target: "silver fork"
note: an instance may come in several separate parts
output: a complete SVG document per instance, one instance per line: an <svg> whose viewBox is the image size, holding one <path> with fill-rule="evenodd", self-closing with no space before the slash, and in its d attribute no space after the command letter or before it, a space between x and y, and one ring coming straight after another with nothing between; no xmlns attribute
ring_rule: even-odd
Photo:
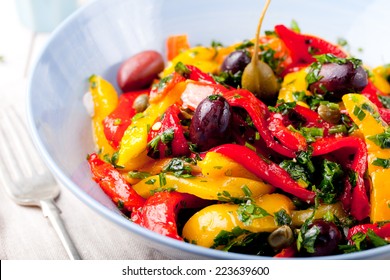
<svg viewBox="0 0 390 280"><path fill-rule="evenodd" d="M60 193L60 189L53 176L41 160L34 146L28 133L24 122L21 117L17 112L15 108L11 107L2 111L0 115L0 168L1 180L8 194L17 204L25 206L37 206L41 208L44 216L49 219L60 239L67 253L72 260L77 260L81 258L65 227L60 215L61 211L55 204L55 200Z"/></svg>

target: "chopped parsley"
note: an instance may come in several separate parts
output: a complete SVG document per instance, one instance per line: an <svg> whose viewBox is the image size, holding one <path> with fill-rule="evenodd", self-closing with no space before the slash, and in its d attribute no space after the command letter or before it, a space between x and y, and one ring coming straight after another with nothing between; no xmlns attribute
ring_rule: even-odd
<svg viewBox="0 0 390 280"><path fill-rule="evenodd" d="M362 110L362 108L356 105L355 105L353 110L353 114L361 121L366 117L366 113Z"/></svg>
<svg viewBox="0 0 390 280"><path fill-rule="evenodd" d="M187 178L193 177L193 175L191 173L191 167L184 159L176 158L172 158L167 165L163 167L162 171L165 172L172 172L174 176L178 177Z"/></svg>
<svg viewBox="0 0 390 280"><path fill-rule="evenodd" d="M384 149L389 149L390 147L390 129L387 129L382 133L367 137L368 139L372 141L381 148Z"/></svg>
<svg viewBox="0 0 390 280"><path fill-rule="evenodd" d="M378 95L378 97L383 106L387 109L390 109L390 96L380 95Z"/></svg>
<svg viewBox="0 0 390 280"><path fill-rule="evenodd" d="M279 164L281 168L282 168L288 172L292 179L296 181L300 185L303 187L307 187L310 186L310 181L311 177L309 173L304 166L303 166L298 162L294 160L284 160Z"/></svg>
<svg viewBox="0 0 390 280"><path fill-rule="evenodd" d="M271 112L276 113L280 113L284 115L288 113L290 110L295 108L296 104L296 102L284 102L284 100L279 100L277 106L273 107L274 106L268 106L268 108Z"/></svg>
<svg viewBox="0 0 390 280"><path fill-rule="evenodd" d="M240 204L245 203L252 200L252 193L249 188L245 185L240 188L242 189L244 196L242 197L233 197L228 191L224 190L222 192L217 194L218 200L222 202L231 202L235 204Z"/></svg>
<svg viewBox="0 0 390 280"><path fill-rule="evenodd" d="M115 168L122 169L125 167L118 165L117 164L119 157L119 152L117 152L119 151L115 152L110 156L109 154L105 154L103 157L104 161L106 161L108 163L112 164Z"/></svg>
<svg viewBox="0 0 390 280"><path fill-rule="evenodd" d="M254 46L254 43L252 41L248 40L244 40L244 41L234 49L239 50L241 50L249 48Z"/></svg>
<svg viewBox="0 0 390 280"><path fill-rule="evenodd" d="M291 225L292 221L292 217L289 215L285 209L280 209L280 210L274 213L274 219L276 223L278 226L287 225Z"/></svg>
<svg viewBox="0 0 390 280"><path fill-rule="evenodd" d="M377 158L371 163L375 166L379 166L382 167L386 169L390 168L390 159Z"/></svg>
<svg viewBox="0 0 390 280"><path fill-rule="evenodd" d="M250 232L237 226L230 231L222 230L221 230L218 235L214 238L214 244L210 247L214 249L219 247L224 246L223 251L228 251L231 247L235 245L244 246L242 242L246 238L242 238L249 234L250 234ZM240 241L239 236L240 238L241 236L241 241Z"/></svg>
<svg viewBox="0 0 390 280"><path fill-rule="evenodd" d="M249 225L252 224L253 220L256 219L262 218L270 215L267 211L260 207L254 204L252 204L249 200L249 203L244 203L240 204L237 210L238 217L240 221L244 223L245 225Z"/></svg>
<svg viewBox="0 0 390 280"><path fill-rule="evenodd" d="M148 172L135 171L131 171L127 173L130 178L137 179L144 179L149 177L152 175Z"/></svg>
<svg viewBox="0 0 390 280"><path fill-rule="evenodd" d="M317 187L319 191L318 194L319 198L324 202L328 204L334 203L337 196L340 192L342 188L339 186L343 186L342 180L344 173L340 164L325 159L322 164L322 179L321 183Z"/></svg>
<svg viewBox="0 0 390 280"><path fill-rule="evenodd" d="M150 179L146 181L145 184L152 185L156 182L156 179Z"/></svg>
<svg viewBox="0 0 390 280"><path fill-rule="evenodd" d="M355 234L351 237L351 239L353 243L352 244L344 245L340 245L339 248L341 250L345 253L348 253L360 251L375 247L379 247L390 244L389 243L389 242L377 235L372 229L368 229L367 233L359 232Z"/></svg>
<svg viewBox="0 0 390 280"><path fill-rule="evenodd" d="M292 20L290 25L292 30L298 33L302 32L301 31L296 20Z"/></svg>
<svg viewBox="0 0 390 280"><path fill-rule="evenodd" d="M176 72L182 76L184 77L188 77L191 73L191 71L189 69L183 62L179 61L175 66L175 72Z"/></svg>
<svg viewBox="0 0 390 280"><path fill-rule="evenodd" d="M308 74L307 74L305 79L309 85L317 82L322 79L322 76L320 76L320 72L321 70L322 64L317 61L318 62L314 62L310 65Z"/></svg>
<svg viewBox="0 0 390 280"><path fill-rule="evenodd" d="M174 129L170 128L168 128L160 134L159 134L156 136L147 144L151 149L156 150L160 142L164 144L168 144L169 143L173 140L174 136Z"/></svg>

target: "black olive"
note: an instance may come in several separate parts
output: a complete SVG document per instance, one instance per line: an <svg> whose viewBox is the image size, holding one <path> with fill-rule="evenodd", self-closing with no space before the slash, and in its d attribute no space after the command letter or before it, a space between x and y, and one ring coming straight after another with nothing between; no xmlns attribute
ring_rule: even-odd
<svg viewBox="0 0 390 280"><path fill-rule="evenodd" d="M319 80L309 85L309 90L314 93L319 94L329 94L332 98L336 100L341 98L345 94L353 92L360 92L367 85L368 81L368 77L366 72L361 66L355 67L352 62L348 61L344 64L332 63L326 63L322 65L320 70L318 74Z"/></svg>
<svg viewBox="0 0 390 280"><path fill-rule="evenodd" d="M232 111L231 107L225 98L220 95L212 95L205 98L197 107L192 118L189 131L190 141L197 146L197 151L204 151L221 144L227 143L230 139L231 135L232 117Z"/></svg>

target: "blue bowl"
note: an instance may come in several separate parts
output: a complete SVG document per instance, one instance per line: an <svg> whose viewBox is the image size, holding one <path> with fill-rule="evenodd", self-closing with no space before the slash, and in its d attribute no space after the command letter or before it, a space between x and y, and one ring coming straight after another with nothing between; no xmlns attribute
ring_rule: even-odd
<svg viewBox="0 0 390 280"><path fill-rule="evenodd" d="M139 240L175 258L246 259L265 259L265 257L243 255L204 248L165 237L138 226L122 216L116 207L91 179L89 168L85 156L95 150L92 135L91 120L83 105L82 98L87 89L87 79L92 74L99 74L116 86L116 73L121 62L129 56L146 49L154 49L163 53L165 38L172 34L187 33L191 44L209 44L213 39L228 44L254 37L257 22L263 3L257 0L237 0L233 1L219 0L142 0L98 0L77 11L55 30L36 63L29 80L28 93L28 118L34 139L44 159L59 181L84 203L100 214L125 230L135 233ZM372 1L287 0L272 2L264 22L263 30L270 30L277 24L290 25L292 18L298 22L303 33L315 34L334 42L340 37L347 39L351 47L351 53L373 66L390 61L389 43L387 33L386 12L390 10L390 3L384 0ZM328 259L369 259L390 257L390 246L352 254L324 257ZM358 48L363 48L364 52L359 52Z"/></svg>

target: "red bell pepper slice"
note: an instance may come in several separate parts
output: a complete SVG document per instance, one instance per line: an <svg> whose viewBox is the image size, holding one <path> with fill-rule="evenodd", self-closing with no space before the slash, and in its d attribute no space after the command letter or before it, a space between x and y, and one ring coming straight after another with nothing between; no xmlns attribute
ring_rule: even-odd
<svg viewBox="0 0 390 280"><path fill-rule="evenodd" d="M163 78L155 83L153 85L150 91L150 102L156 102L160 100L165 96L179 83L185 81L185 78L181 75L175 72L174 72L168 76Z"/></svg>
<svg viewBox="0 0 390 280"><path fill-rule="evenodd" d="M184 34L179 34L181 35L172 35L167 38L166 43L166 48L167 60L170 61L182 52L190 48L190 45L188 40L188 36Z"/></svg>
<svg viewBox="0 0 390 280"><path fill-rule="evenodd" d="M151 128L147 138L148 144L148 155L154 158L162 158L172 156L185 156L190 153L189 146L187 140L184 135L184 130L181 124L178 116L180 112L178 105L174 104L167 109L163 116L162 120L158 119Z"/></svg>
<svg viewBox="0 0 390 280"><path fill-rule="evenodd" d="M380 115L384 122L387 122L385 123L390 124L390 109L384 108L378 108L379 112Z"/></svg>
<svg viewBox="0 0 390 280"><path fill-rule="evenodd" d="M130 125L132 117L137 113L133 107L134 101L136 98L142 94L147 94L150 92L147 90L142 90L133 92L125 93L120 96L118 101L118 105L113 112L108 115L103 121L104 133L108 141L113 148L117 149L126 129Z"/></svg>
<svg viewBox="0 0 390 280"><path fill-rule="evenodd" d="M376 224L363 224L357 225L349 229L347 236L347 238L350 242L354 242L352 240L352 236L360 232L366 234L369 229L371 230L380 237L383 238L390 238L390 223L388 223L380 227Z"/></svg>
<svg viewBox="0 0 390 280"><path fill-rule="evenodd" d="M177 226L177 216L180 209L185 208L195 208L204 206L204 200L190 194L175 192L176 191L170 192L164 191L162 192L157 192L148 198L142 208L138 209L132 213L131 218L132 221L144 227L162 235L167 236L179 240L184 240L178 235Z"/></svg>
<svg viewBox="0 0 390 280"><path fill-rule="evenodd" d="M123 177L119 171L115 169L112 165L100 159L96 153L94 153L88 156L88 162L93 175L93 178L97 184L98 183L101 188L112 200L115 203L121 208L123 206L124 209L128 211L132 211L144 205L145 199L138 194Z"/></svg>
<svg viewBox="0 0 390 280"><path fill-rule="evenodd" d="M291 178L287 171L283 169L278 165L261 157L255 152L247 147L235 144L225 144L214 148L210 150L219 153L230 158L243 166L258 177L271 185L295 196L305 201L312 203L314 202L315 194L314 192L301 187L296 181Z"/></svg>
<svg viewBox="0 0 390 280"><path fill-rule="evenodd" d="M356 186L350 186L350 181L345 185L344 194L342 194L342 201L344 208L349 209L349 204L351 215L353 216L358 220L362 220L370 215L370 206L364 179L364 175L367 168L367 149L363 140L356 137L342 137L340 138L321 138L312 144L313 150L312 156L318 156L323 155L337 151L341 149L350 149L352 154L354 154L354 159L349 163L347 158L341 158L341 155L346 155L346 153L339 153L338 155L341 159L343 165L357 174L356 182ZM350 197L350 202L348 199Z"/></svg>
<svg viewBox="0 0 390 280"><path fill-rule="evenodd" d="M268 127L271 132L275 138L277 138L279 142L288 148L295 152L307 150L307 144L306 140L304 136L298 132L293 131L289 129L284 125L283 120L283 115L279 113L271 113L270 117L268 120L269 124Z"/></svg>
<svg viewBox="0 0 390 280"><path fill-rule="evenodd" d="M217 84L213 77L210 75L206 73L205 73L195 66L191 65L186 65L186 66L190 72L187 78L196 81L207 82L213 84Z"/></svg>
<svg viewBox="0 0 390 280"><path fill-rule="evenodd" d="M188 82L181 96L182 103L182 107L186 109L188 108L194 111L202 100L211 95L219 94L224 95L229 89L222 85L218 84L213 84L208 82L198 81Z"/></svg>
<svg viewBox="0 0 390 280"><path fill-rule="evenodd" d="M361 94L365 96L379 108L383 108L383 104L381 102L378 97L378 95L384 95L372 82L371 80L368 80L368 83L366 87L362 90Z"/></svg>
<svg viewBox="0 0 390 280"><path fill-rule="evenodd" d="M232 107L239 107L245 109L251 118L254 125L258 131L261 137L269 148L280 154L290 158L296 157L294 151L284 146L280 143L275 140L271 132L268 127L268 123L267 120L270 114L267 106L253 95L252 93L246 90L242 89L237 89L239 90L234 90L224 93L224 96Z"/></svg>
<svg viewBox="0 0 390 280"><path fill-rule="evenodd" d="M297 246L295 243L286 248L284 248L277 254L273 256L276 258L290 258L295 256L297 252Z"/></svg>
<svg viewBox="0 0 390 280"><path fill-rule="evenodd" d="M346 53L339 47L328 42L323 39L311 35L301 34L294 31L290 29L283 25L275 25L275 31L279 37L285 44L288 49L289 49L292 62L291 64L287 66L284 72L287 73L292 69L298 67L302 67L312 63L316 61L313 55L327 54L329 53L335 55L335 56L344 58L347 57Z"/></svg>

